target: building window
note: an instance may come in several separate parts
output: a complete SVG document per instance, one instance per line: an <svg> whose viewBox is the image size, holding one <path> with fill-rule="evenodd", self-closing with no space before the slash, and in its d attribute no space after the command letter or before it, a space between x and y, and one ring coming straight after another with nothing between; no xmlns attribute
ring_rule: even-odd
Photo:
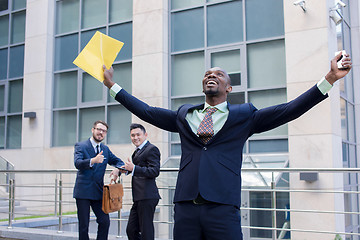
<svg viewBox="0 0 360 240"><path fill-rule="evenodd" d="M0 85L0 149L14 149L21 148L22 122L22 107L23 85L24 63L25 26L26 6L26 0L9 1L0 1Z"/></svg>
<svg viewBox="0 0 360 240"><path fill-rule="evenodd" d="M239 104L251 101L258 109L276 104L286 102L286 79L283 0L209 0L205 1L201 0L187 1L171 0L170 21L171 78L170 82L171 102L172 109L176 109L181 105L187 103L196 104L204 102L204 98L201 81L206 70L216 66L223 68L230 76L233 88L233 92L227 97L230 104ZM287 129L287 124L273 130L252 136L245 147L244 153L275 152L288 152ZM179 135L171 133L171 155L181 155Z"/></svg>
<svg viewBox="0 0 360 240"><path fill-rule="evenodd" d="M53 115L52 146L69 146L78 141L86 140L89 136L89 131L96 120L103 120L109 123L110 130L105 141L109 144L129 143L128 128L131 122L131 114L109 96L108 89L103 84L82 70L76 67L72 62L86 45L97 30L123 42L124 46L114 62L113 66L116 73L114 81L125 87L131 93L132 71L132 16L133 4L131 0L59 0L56 3L55 47L54 66Z"/></svg>

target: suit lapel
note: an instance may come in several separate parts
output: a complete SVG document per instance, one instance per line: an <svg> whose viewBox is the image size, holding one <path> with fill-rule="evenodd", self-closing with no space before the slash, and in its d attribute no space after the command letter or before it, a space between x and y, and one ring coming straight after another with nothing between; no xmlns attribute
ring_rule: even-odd
<svg viewBox="0 0 360 240"><path fill-rule="evenodd" d="M185 127L185 128L189 134L193 136L199 143L203 144L203 143L199 137L193 132L186 118L187 113L196 110L200 110L204 108L204 104L200 104L196 105L190 105L186 107L184 107L184 111L183 111L181 116L180 114L180 119Z"/></svg>
<svg viewBox="0 0 360 240"><path fill-rule="evenodd" d="M89 138L86 143L86 149L88 153L91 157L95 157L96 155L95 151L90 140L90 138Z"/></svg>

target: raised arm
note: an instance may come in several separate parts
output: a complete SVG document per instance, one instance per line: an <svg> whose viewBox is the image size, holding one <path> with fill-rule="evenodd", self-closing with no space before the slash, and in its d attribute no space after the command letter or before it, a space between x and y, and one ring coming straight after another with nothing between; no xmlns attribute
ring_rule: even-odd
<svg viewBox="0 0 360 240"><path fill-rule="evenodd" d="M155 107L149 106L149 105L133 96L117 85L116 94L115 99L131 112L137 116L141 119L153 125L165 130L173 132L178 132L176 125L176 120L177 112L162 108ZM110 89L114 87L115 83L113 80L113 75L114 71L112 67L108 70L104 65L104 85Z"/></svg>

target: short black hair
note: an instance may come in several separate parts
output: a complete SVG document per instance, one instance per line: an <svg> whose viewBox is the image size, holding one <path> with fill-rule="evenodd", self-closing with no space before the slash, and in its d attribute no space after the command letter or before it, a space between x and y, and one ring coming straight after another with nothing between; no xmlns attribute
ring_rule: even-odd
<svg viewBox="0 0 360 240"><path fill-rule="evenodd" d="M146 130L143 125L136 123L132 123L130 126L130 131L134 129L139 128L145 133L146 133Z"/></svg>
<svg viewBox="0 0 360 240"><path fill-rule="evenodd" d="M94 122L93 127L94 129L98 123L99 125L99 123L104 125L105 127L106 125L107 130L109 128L108 124L105 122L101 120L98 120Z"/></svg>

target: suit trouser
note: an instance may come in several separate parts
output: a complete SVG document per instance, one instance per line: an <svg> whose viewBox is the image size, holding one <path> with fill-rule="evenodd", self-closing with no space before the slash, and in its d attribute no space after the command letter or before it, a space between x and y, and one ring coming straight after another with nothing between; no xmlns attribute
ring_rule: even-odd
<svg viewBox="0 0 360 240"><path fill-rule="evenodd" d="M90 207L91 207L96 217L96 222L98 223L97 240L108 240L108 235L110 224L110 220L109 215L104 213L102 210L102 200L76 199L76 203L78 211L77 212L79 228L79 240L88 240L89 238L88 234L90 217Z"/></svg>
<svg viewBox="0 0 360 240"><path fill-rule="evenodd" d="M174 208L175 212L174 219L175 219L174 232L174 240L217 240L221 239L232 240L242 240L241 224L240 215L240 210L234 206L215 203L194 204L191 200L184 202L180 202L176 203Z"/></svg>
<svg viewBox="0 0 360 240"><path fill-rule="evenodd" d="M154 230L153 219L156 206L160 200L156 199L146 199L144 200L140 200L134 202L130 212L129 218L126 230L127 235L129 240L154 240Z"/></svg>

